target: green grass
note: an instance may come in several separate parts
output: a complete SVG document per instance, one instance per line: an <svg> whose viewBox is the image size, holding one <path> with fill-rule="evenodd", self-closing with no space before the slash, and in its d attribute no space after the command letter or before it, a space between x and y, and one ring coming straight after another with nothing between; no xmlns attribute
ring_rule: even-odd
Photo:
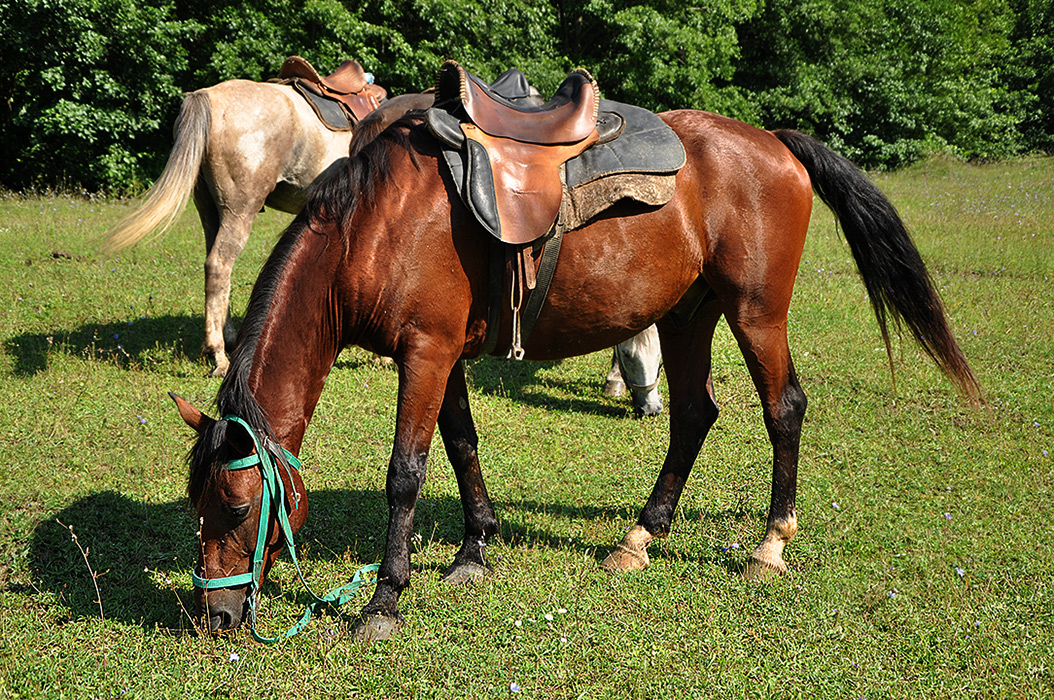
<svg viewBox="0 0 1054 700"><path fill-rule="evenodd" d="M732 697L875 698L1050 697L1054 692L1054 636L1052 491L1054 482L1054 301L1054 159L1040 159L978 167L940 160L877 179L907 220L944 296L950 318L990 400L988 411L963 407L939 373L907 342L897 344L895 389L862 286L827 209L816 208L790 320L796 365L810 401L803 438L799 495L800 533L787 552L791 573L766 585L743 582L735 572L763 532L772 458L745 365L725 327L715 341L715 380L722 413L698 460L669 539L653 545L649 570L610 578L598 564L637 516L657 473L665 445L666 418L634 421L627 401L604 399L599 390L609 357L602 353L557 363L515 364L484 358L467 367L485 472L503 532L490 549L495 575L465 590L443 586L439 573L456 552L461 520L455 480L437 444L418 516L413 584L401 600L407 628L394 641L364 647L349 641L350 616L324 616L291 642L264 648L243 633L216 640L195 635L188 616L196 523L184 495L188 432L165 393L176 390L201 407L210 406L218 385L197 355L202 339L202 240L193 211L186 213L173 233L110 259L96 253L101 235L129 205L58 197L0 200L0 380L5 468L0 471L0 697L468 697L641 698ZM302 450L312 513L299 545L307 574L317 590L345 582L359 565L380 559L386 513L382 485L393 428L396 376L353 348L340 356ZM284 559L265 590L262 631L273 633L296 618L305 598ZM243 310L256 272L287 218L267 212L236 269L232 306ZM101 590L102 620L90 572Z"/></svg>

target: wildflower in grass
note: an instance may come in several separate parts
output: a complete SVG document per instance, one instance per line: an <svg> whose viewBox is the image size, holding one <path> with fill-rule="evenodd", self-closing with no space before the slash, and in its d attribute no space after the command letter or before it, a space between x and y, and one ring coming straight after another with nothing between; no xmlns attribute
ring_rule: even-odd
<svg viewBox="0 0 1054 700"><path fill-rule="evenodd" d="M554 617L551 613L545 613L544 617L546 621L551 622L553 621Z"/></svg>
<svg viewBox="0 0 1054 700"><path fill-rule="evenodd" d="M965 573L964 569L960 567L956 567L955 570L957 574L960 578L964 578Z"/></svg>
<svg viewBox="0 0 1054 700"><path fill-rule="evenodd" d="M944 518L949 521L952 520L952 516L950 512L945 512L944 514Z"/></svg>
<svg viewBox="0 0 1054 700"><path fill-rule="evenodd" d="M240 660L240 655L236 652L232 652L229 657L229 661L233 663L234 662L236 662Z"/></svg>
<svg viewBox="0 0 1054 700"><path fill-rule="evenodd" d="M558 614L565 614L568 612L567 609L563 608L560 608L557 610Z"/></svg>
<svg viewBox="0 0 1054 700"><path fill-rule="evenodd" d="M519 685L515 682L511 682L509 688L510 692L513 693L517 693L521 692L521 689Z"/></svg>
<svg viewBox="0 0 1054 700"><path fill-rule="evenodd" d="M839 504L836 502L832 502L832 508L836 510L839 510L840 508Z"/></svg>
<svg viewBox="0 0 1054 700"><path fill-rule="evenodd" d="M896 596L899 592L898 590L894 588L894 589L890 590L888 596L892 599L896 597Z"/></svg>

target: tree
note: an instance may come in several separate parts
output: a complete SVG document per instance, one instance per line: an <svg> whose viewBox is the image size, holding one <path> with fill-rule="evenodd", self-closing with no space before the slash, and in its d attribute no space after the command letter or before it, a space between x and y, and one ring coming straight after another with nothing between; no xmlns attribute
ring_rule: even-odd
<svg viewBox="0 0 1054 700"><path fill-rule="evenodd" d="M0 117L0 137L5 145L0 166L0 183L13 188L60 184L79 185L92 189L131 184L158 166L157 134L170 126L169 107L181 92L181 83L189 65L185 46L202 28L197 22L173 20L170 6L154 6L130 0L18 0L0 5L0 44L3 48L0 88L7 109Z"/></svg>

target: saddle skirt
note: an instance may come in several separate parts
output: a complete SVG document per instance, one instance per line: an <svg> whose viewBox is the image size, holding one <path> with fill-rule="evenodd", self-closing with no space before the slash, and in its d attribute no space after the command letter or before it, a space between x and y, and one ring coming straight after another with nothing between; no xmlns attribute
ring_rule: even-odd
<svg viewBox="0 0 1054 700"><path fill-rule="evenodd" d="M489 87L451 60L440 69L435 106L427 111L424 119L431 133L443 145L443 155L463 202L483 227L498 240L515 245L532 244L556 229L567 231L580 226L622 198L630 198L651 205L664 205L672 196L676 174L685 163L685 151L677 136L662 120L648 110L600 99L598 87L589 72L579 69L567 77L550 101L526 105L501 92L518 71L508 71Z"/></svg>

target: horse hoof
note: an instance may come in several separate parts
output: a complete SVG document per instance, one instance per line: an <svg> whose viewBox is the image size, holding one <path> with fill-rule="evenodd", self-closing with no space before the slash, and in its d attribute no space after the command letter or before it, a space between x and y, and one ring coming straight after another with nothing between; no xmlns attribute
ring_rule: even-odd
<svg viewBox="0 0 1054 700"><path fill-rule="evenodd" d="M210 376L220 378L226 377L228 366L227 364L221 366L217 366L211 371Z"/></svg>
<svg viewBox="0 0 1054 700"><path fill-rule="evenodd" d="M646 549L633 550L620 543L614 551L605 558L601 565L602 569L611 574L624 573L646 568L650 562Z"/></svg>
<svg viewBox="0 0 1054 700"><path fill-rule="evenodd" d="M474 562L469 562L462 564L453 564L444 574L442 580L446 583L455 586L463 586L478 582L488 575L489 570L484 566Z"/></svg>
<svg viewBox="0 0 1054 700"><path fill-rule="evenodd" d="M360 620L352 631L351 636L354 641L367 643L371 642L388 640L397 634L401 629L403 624L400 620L386 616L377 614L369 616Z"/></svg>
<svg viewBox="0 0 1054 700"><path fill-rule="evenodd" d="M763 559L751 557L745 565L742 571L742 576L746 581L763 582L770 581L782 575L787 573L787 567L781 557L779 560Z"/></svg>
<svg viewBox="0 0 1054 700"><path fill-rule="evenodd" d="M603 394L608 397L615 398L622 396L627 386L621 381L612 381L610 380L605 383Z"/></svg>
<svg viewBox="0 0 1054 700"><path fill-rule="evenodd" d="M371 358L371 363L378 366L386 368L393 368L396 366L393 358L380 355L375 353Z"/></svg>

